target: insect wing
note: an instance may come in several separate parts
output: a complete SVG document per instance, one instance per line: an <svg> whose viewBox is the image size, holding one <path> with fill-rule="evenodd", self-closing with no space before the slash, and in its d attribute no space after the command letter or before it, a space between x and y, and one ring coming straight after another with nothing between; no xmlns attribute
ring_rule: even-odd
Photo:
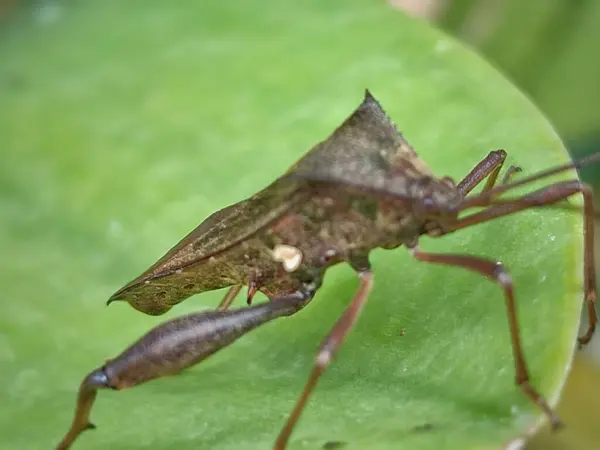
<svg viewBox="0 0 600 450"><path fill-rule="evenodd" d="M282 179L275 182L250 198L227 207L212 214L142 274L111 296L110 301L123 299L135 289L137 297L143 294L144 287L148 281L167 277L179 271L185 270L196 264L228 249L247 239L278 218L303 198L303 194L300 188L301 180ZM160 280L163 286L168 280Z"/></svg>

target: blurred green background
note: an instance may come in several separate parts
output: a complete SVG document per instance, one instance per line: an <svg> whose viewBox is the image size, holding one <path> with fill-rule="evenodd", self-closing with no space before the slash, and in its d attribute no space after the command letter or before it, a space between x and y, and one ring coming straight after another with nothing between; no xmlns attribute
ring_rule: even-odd
<svg viewBox="0 0 600 450"><path fill-rule="evenodd" d="M551 121L573 154L580 155L597 149L600 141L600 88L600 60L597 56L600 39L600 2L593 0L532 0L525 2L509 0L391 0L391 3L438 26L476 49L530 96ZM598 177L590 177L589 181L598 182Z"/></svg>
<svg viewBox="0 0 600 450"><path fill-rule="evenodd" d="M597 56L600 37L600 2L592 0L533 0L525 2L516 0L412 0L389 0L392 5L439 27L474 48L490 61L528 95L547 116L573 155L580 156L600 149L600 88L600 60ZM600 349L597 338L588 349L577 357L561 403L560 413L570 426L559 435L541 434L528 447L532 449L573 450L592 450L597 449L600 436L597 426L600 420L600 374L594 361L599 361ZM34 1L0 0L0 40L10 35L4 31L18 26L21 13L35 8L41 22L52 22L62 7L78 6L77 0L53 1ZM600 187L600 172L597 167L588 167L582 171L584 178L595 186ZM5 81L17 89L23 80L16 77ZM111 27L108 23L97 30L100 35ZM135 43L123 42L123 46L135 48ZM124 88L121 95L136 95ZM109 130L118 137L123 130ZM155 25L160 29L160 17ZM79 174L64 174L76 178ZM145 136L139 136L135 139L144 140ZM142 60L144 55L135 55ZM160 94L155 101L160 103ZM54 130L59 134L65 130ZM177 128L176 119L172 125ZM148 76L158 76L149 72ZM52 127L52 117L48 121Z"/></svg>

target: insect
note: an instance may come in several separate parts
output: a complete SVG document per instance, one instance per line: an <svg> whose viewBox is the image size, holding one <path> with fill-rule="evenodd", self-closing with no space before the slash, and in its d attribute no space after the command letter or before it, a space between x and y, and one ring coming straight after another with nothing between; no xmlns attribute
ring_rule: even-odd
<svg viewBox="0 0 600 450"><path fill-rule="evenodd" d="M428 253L418 247L421 235L439 237L467 227L524 210L558 203L580 193L584 202L584 292L589 318L587 332L578 339L583 346L591 339L597 322L593 253L595 212L590 188L577 179L555 183L521 196L508 198L503 194L518 187L599 159L600 154L511 182L507 177L500 183L498 178L507 155L503 150L492 151L457 184L448 177L436 178L397 130L373 96L367 90L363 102L330 137L317 145L272 184L251 197L214 213L141 275L116 292L107 302L126 301L138 311L158 316L193 294L230 286L218 308L173 319L156 327L116 357L88 374L81 384L72 426L56 448L67 449L83 431L94 427L88 419L98 390L105 388L120 390L160 377L173 374L198 363L257 327L279 317L295 314L309 304L321 285L325 271L334 264L346 262L356 271L360 283L353 299L320 345L312 372L303 391L274 444L276 450L284 449L311 393L359 317L374 282L368 258L370 250L377 248L393 249L404 245L417 261L466 268L495 282L504 291L515 366L516 383L527 397L544 412L554 428L560 426L560 420L531 383L521 343L511 276L502 264L496 261L469 255ZM243 286L248 286L246 308L228 309ZM260 290L270 301L252 306L252 297ZM472 194L472 189L483 183L481 193Z"/></svg>

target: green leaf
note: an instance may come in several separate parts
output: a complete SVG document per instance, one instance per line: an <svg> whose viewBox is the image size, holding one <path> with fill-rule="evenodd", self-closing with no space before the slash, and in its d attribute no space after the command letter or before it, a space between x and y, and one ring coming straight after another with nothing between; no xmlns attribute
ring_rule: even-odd
<svg viewBox="0 0 600 450"><path fill-rule="evenodd" d="M326 137L360 102L364 88L369 87L433 171L459 179L493 148L506 148L511 162L529 173L566 161L567 155L547 121L512 85L478 57L422 22L412 21L385 5L359 1L324 1L120 2L58 2L19 11L2 30L0 78L0 127L2 162L0 169L0 278L3 299L0 320L0 448L48 449L59 440L71 421L77 387L83 376L165 318L143 316L122 303L105 309L105 298L144 269L211 212L254 193L280 174L314 144ZM360 322L320 383L292 438L290 449L320 449L328 442L344 442L344 449L497 449L538 422L539 413L514 385L513 364L502 292L495 284L464 270L418 264L402 249L372 253L376 286ZM350 267L338 266L328 272L324 286L311 305L296 316L268 324L202 364L180 375L121 392L101 392L92 417L99 429L83 434L75 449L188 448L269 449L307 379L318 344L350 300L358 282ZM519 214L438 239L422 238L424 250L478 255L503 260L514 275L524 344L534 384L555 404L571 360L581 304L581 216L549 209ZM169 316L216 306L224 292L211 292L190 299L170 312Z"/></svg>

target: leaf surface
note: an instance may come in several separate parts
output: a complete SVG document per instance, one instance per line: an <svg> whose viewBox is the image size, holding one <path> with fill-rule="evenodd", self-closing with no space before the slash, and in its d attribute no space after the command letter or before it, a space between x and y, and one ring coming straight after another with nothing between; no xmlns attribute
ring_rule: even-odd
<svg viewBox="0 0 600 450"><path fill-rule="evenodd" d="M566 152L548 122L513 86L481 59L442 34L383 5L359 1L234 1L181 3L100 1L58 2L19 11L1 30L0 101L0 249L0 281L3 297L0 324L0 448L48 449L55 445L70 424L77 386L85 374L121 350L162 319L145 316L122 304L104 308L107 296L146 268L213 211L253 194L286 170L314 144L328 136L355 107L368 86L435 174L460 178L492 149L506 148L510 164L521 166L527 174L568 160ZM467 271L418 263L401 249L374 252L375 290L357 326L318 387L292 438L290 449L321 449L341 442L344 449L498 449L539 420L539 415L514 385L513 362L501 290L491 282ZM81 436L77 449L269 449L308 377L318 344L350 300L358 283L350 267L336 267L326 274L325 285L311 305L296 316L270 323L192 370L127 391L100 393L92 419L99 429ZM437 240L424 238L420 246L429 251L466 253L503 260L514 276L525 349L534 385L555 402L571 361L581 305L581 217L561 210L541 210L503 219ZM217 305L223 291L196 296L170 311L168 317Z"/></svg>

